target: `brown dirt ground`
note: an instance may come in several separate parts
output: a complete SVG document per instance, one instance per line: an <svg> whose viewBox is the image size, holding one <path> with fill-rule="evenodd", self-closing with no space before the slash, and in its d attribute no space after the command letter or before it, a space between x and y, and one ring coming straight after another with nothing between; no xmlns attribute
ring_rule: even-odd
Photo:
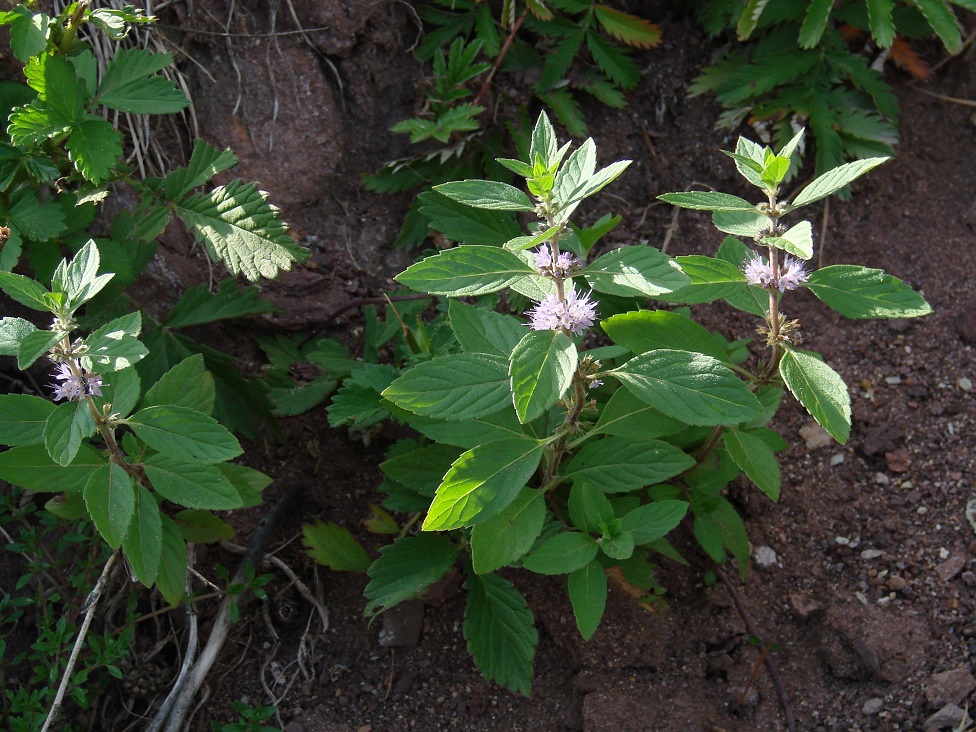
<svg viewBox="0 0 976 732"><path fill-rule="evenodd" d="M820 352L851 386L855 429L849 443L809 447L801 432L812 421L790 400L773 424L793 445L783 459L783 495L776 505L744 483L729 489L756 547L772 547L778 560L733 583L764 639L778 644L772 655L797 719L797 729L815 732L917 730L939 706L937 672L973 668L976 649L976 538L963 513L973 490L976 412L960 378L975 379L976 124L970 107L935 99L922 91L976 99L976 66L961 57L944 65L924 89L889 71L904 110L898 157L858 183L853 201L815 211L822 264L849 262L882 268L922 290L936 313L918 321L847 322L802 292L788 314L802 320L807 346ZM385 434L368 447L328 427L323 410L282 424L283 438L251 445L253 463L276 478L268 501L298 482L304 502L281 525L272 545L308 584L317 573L329 612L329 629L316 634L305 668L278 707L287 732L524 731L772 732L788 729L768 673L754 671L759 657L725 587L702 585L703 568L665 564L661 571L668 607L650 614L614 588L602 626L589 643L580 640L560 581L511 573L536 616L540 634L532 699L521 698L483 680L468 656L461 632L465 593L449 591L425 608L421 641L414 647L386 649L363 617L365 577L333 573L311 565L297 540L302 524L319 517L349 527L372 550L380 544L360 524L376 494ZM358 176L409 150L403 139L386 130L421 105L421 70L408 49L418 31L405 3L301 0L294 7L320 57L299 40L235 39L167 32L193 58L180 64L190 78L203 138L234 149L243 162L234 174L258 179L315 254L310 266L264 288L282 310L276 317L211 335L247 362L256 357L243 336L256 329L310 328L350 298L379 293L410 259L390 247L409 197L376 197L360 188ZM603 162L629 157L636 163L591 210L624 214L615 241L661 245L673 211L652 203L655 195L698 183L749 196L718 148L731 149L735 136L712 129L719 110L709 99L686 99L686 86L716 48L690 20L654 2L643 13L662 22L665 42L639 58L646 74L624 110L586 109ZM294 672L309 609L280 578L270 586L274 613L248 604L212 678L210 698L196 716L193 730L233 720L232 700L269 703L260 679L279 697ZM177 234L164 261L175 276L156 280L155 288L171 299L205 275L207 267ZM681 213L668 252L713 254L721 238L704 215ZM238 34L295 29L283 10L274 24L262 2L237 3L229 28ZM175 4L168 22L220 32L229 17L227 4ZM731 337L751 337L754 323L718 307L701 308L703 321ZM265 509L232 514L242 543ZM353 315L325 332L355 342L358 319ZM235 565L233 555L211 547L199 562ZM281 617L285 606L296 608L297 621ZM239 86L229 60L232 54L242 74ZM281 636L274 646L267 620Z"/></svg>

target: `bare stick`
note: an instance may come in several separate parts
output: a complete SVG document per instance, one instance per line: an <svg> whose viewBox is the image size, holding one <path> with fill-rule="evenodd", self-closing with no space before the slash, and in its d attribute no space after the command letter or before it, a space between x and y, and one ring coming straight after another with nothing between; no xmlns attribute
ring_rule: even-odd
<svg viewBox="0 0 976 732"><path fill-rule="evenodd" d="M119 555L119 551L115 550L106 562L94 588L85 600L85 615L74 646L69 658L60 684L48 715L40 732L47 732L57 717L65 695L69 686L72 673L85 640L99 601L104 590L115 562Z"/></svg>

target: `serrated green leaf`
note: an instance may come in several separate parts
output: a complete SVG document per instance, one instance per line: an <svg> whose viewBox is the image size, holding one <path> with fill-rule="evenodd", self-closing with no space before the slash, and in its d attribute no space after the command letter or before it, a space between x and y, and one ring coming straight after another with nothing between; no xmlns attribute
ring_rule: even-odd
<svg viewBox="0 0 976 732"><path fill-rule="evenodd" d="M626 52L613 43L594 32L590 31L586 36L587 47L600 70L612 81L626 91L637 86L641 77L640 68Z"/></svg>
<svg viewBox="0 0 976 732"><path fill-rule="evenodd" d="M626 388L620 388L613 395L602 410L597 423L589 434L603 434L642 440L671 435L681 431L685 428L685 424L671 417L639 400L635 400Z"/></svg>
<svg viewBox="0 0 976 732"><path fill-rule="evenodd" d="M94 240L89 239L70 261L62 260L53 277L52 284L56 291L63 291L67 296L67 309L73 310L90 300L104 288L114 277L113 273L97 274L100 264L100 254Z"/></svg>
<svg viewBox="0 0 976 732"><path fill-rule="evenodd" d="M163 406L169 405L187 408L208 415L212 414L216 394L214 378L206 369L202 354L195 354L180 362L163 375L146 393L142 403L143 407Z"/></svg>
<svg viewBox="0 0 976 732"><path fill-rule="evenodd" d="M802 48L808 49L816 47L821 41L828 22L831 10L834 4L833 0L812 0L808 5L802 26L801 25L798 41L798 45Z"/></svg>
<svg viewBox="0 0 976 732"><path fill-rule="evenodd" d="M453 565L460 550L447 536L431 534L399 537L395 542L380 549L380 557L369 566L368 574L371 579L364 592L365 597L369 600L364 613L371 617L415 596L440 579Z"/></svg>
<svg viewBox="0 0 976 732"><path fill-rule="evenodd" d="M226 461L240 455L243 451L237 439L222 425L207 415L186 407L168 405L145 407L123 421L130 426L138 437L155 450L167 455L200 463L214 463ZM203 508L208 506L188 506Z"/></svg>
<svg viewBox="0 0 976 732"><path fill-rule="evenodd" d="M772 449L764 440L749 433L732 428L725 431L723 438L725 447L731 457L750 480L774 501L778 500L781 487L780 467Z"/></svg>
<svg viewBox="0 0 976 732"><path fill-rule="evenodd" d="M596 162L596 148L592 138L588 138L576 149L562 165L556 175L553 190L553 199L557 206L562 205L567 205L572 201L574 192L581 187L585 181L589 180L594 174Z"/></svg>
<svg viewBox="0 0 976 732"><path fill-rule="evenodd" d="M755 396L741 380L719 361L707 355L678 350L660 349L635 357L622 366L609 373L620 380L637 398L688 424L708 426L737 423L754 419L762 413L762 408Z"/></svg>
<svg viewBox="0 0 976 732"><path fill-rule="evenodd" d="M169 516L161 513L161 532L162 536L159 568L155 579L156 587L171 606L177 606L183 598L186 587L187 569L186 547L179 528Z"/></svg>
<svg viewBox="0 0 976 732"><path fill-rule="evenodd" d="M457 300L452 299L449 304L448 313L452 329L462 349L467 353L479 353L493 355L507 360L525 333L525 326L516 318L469 305Z"/></svg>
<svg viewBox="0 0 976 732"><path fill-rule="evenodd" d="M717 507L709 513L696 514L693 525L695 537L712 559L718 563L724 562L726 558L724 548L728 548L737 561L741 579L745 579L750 552L749 540L742 520L731 503L722 497L718 497Z"/></svg>
<svg viewBox="0 0 976 732"><path fill-rule="evenodd" d="M476 519L484 520L501 511L511 503L532 476L541 461L544 443L520 439L509 439L478 446L462 454L454 463L439 487L423 525L424 530L447 530L477 523Z"/></svg>
<svg viewBox="0 0 976 732"><path fill-rule="evenodd" d="M287 225L281 221L279 209L267 203L267 194L257 189L257 184L235 180L208 193L196 194L175 206L174 211L193 232L197 239L205 243L211 255L222 262L233 276L244 275L249 281L256 281L262 277L274 279L283 271L289 271L295 263L303 262L309 255L308 251L298 246L289 234Z"/></svg>
<svg viewBox="0 0 976 732"><path fill-rule="evenodd" d="M640 354L663 348L678 348L682 350L703 353L725 362L729 362L722 339L688 317L666 310L652 311L643 310L618 314L601 322L601 327L613 342L636 354Z"/></svg>
<svg viewBox="0 0 976 732"><path fill-rule="evenodd" d="M532 331L524 336L512 352L509 364L512 396L519 421L524 424L530 422L543 414L564 396L570 385L578 364L578 354L573 340L560 331Z"/></svg>
<svg viewBox="0 0 976 732"><path fill-rule="evenodd" d="M344 381L341 388L333 398L332 403L327 410L329 423L333 427L344 425L357 429L363 429L388 417L389 413L385 407L380 404L381 399L380 392L392 383L397 376L398 370L386 364L368 364Z"/></svg>
<svg viewBox="0 0 976 732"><path fill-rule="evenodd" d="M733 195L715 192L699 191L689 191L658 195L657 198L673 205L688 209L716 211L739 211L753 213L758 213L755 205L743 199Z"/></svg>
<svg viewBox="0 0 976 732"><path fill-rule="evenodd" d="M678 290L690 284L691 280L682 272L679 264L669 256L650 246L629 246L613 250L595 260L580 273L596 291L611 295L655 297Z"/></svg>
<svg viewBox="0 0 976 732"><path fill-rule="evenodd" d="M468 599L463 628L469 653L485 677L513 691L529 697L533 672L532 664L538 639L533 616L520 593L506 580L493 574L468 576Z"/></svg>
<svg viewBox="0 0 976 732"><path fill-rule="evenodd" d="M593 537L580 532L562 531L539 544L522 562L523 568L536 573L550 575L571 573L591 562L599 551L599 545Z"/></svg>
<svg viewBox="0 0 976 732"><path fill-rule="evenodd" d="M179 300L163 322L163 326L169 328L180 328L228 319L273 312L274 306L270 301L261 299L259 288L250 286L242 287L233 279L228 279L221 282L216 292L211 292L206 283L190 289Z"/></svg>
<svg viewBox="0 0 976 732"><path fill-rule="evenodd" d="M17 355L17 365L20 370L25 370L44 354L62 338L60 333L43 330L36 330L29 333L22 338Z"/></svg>
<svg viewBox="0 0 976 732"><path fill-rule="evenodd" d="M537 161L546 169L550 169L558 163L558 146L552 125L544 111L538 117L532 133L530 148L529 161L533 166Z"/></svg>
<svg viewBox="0 0 976 732"><path fill-rule="evenodd" d="M455 201L475 208L506 211L530 211L535 208L528 196L520 190L510 185L496 181L476 180L455 181L434 186L435 191Z"/></svg>
<svg viewBox="0 0 976 732"><path fill-rule="evenodd" d="M455 296L488 294L502 289L529 275L538 273L516 254L501 248L485 246L458 246L417 262L396 277L397 281L413 290L441 295Z"/></svg>
<svg viewBox="0 0 976 732"><path fill-rule="evenodd" d="M628 14L607 6L598 4L594 6L595 16L606 32L615 39L628 45L640 48L650 48L660 43L661 39L661 33L660 28L644 19Z"/></svg>
<svg viewBox="0 0 976 732"><path fill-rule="evenodd" d="M575 527L586 534L599 535L603 533L605 529L614 519L614 510L610 502L603 493L585 480L577 480L571 489L568 501L568 507L571 521Z"/></svg>
<svg viewBox="0 0 976 732"><path fill-rule="evenodd" d="M186 167L179 167L165 176L165 194L167 199L171 201L177 201L195 189L207 183L216 175L232 168L237 164L238 159L229 148L222 151L216 149L201 139L196 139L190 159Z"/></svg>
<svg viewBox="0 0 976 732"><path fill-rule="evenodd" d="M757 286L739 285L736 289L724 295L724 299L735 308L760 317L766 317L769 306L769 294L762 288ZM752 250L734 236L726 236L717 253L717 258L727 262L737 269L744 264L746 257L751 256Z"/></svg>
<svg viewBox="0 0 976 732"><path fill-rule="evenodd" d="M567 586L569 597L572 605L577 626L584 640L589 640L595 632L599 625L605 610L607 595L607 579L605 571L598 561L594 561L569 574Z"/></svg>
<svg viewBox="0 0 976 732"><path fill-rule="evenodd" d="M415 413L456 421L486 416L505 408L510 401L509 380L506 363L501 357L482 354L452 354L434 358L410 368L384 391L382 395L397 406Z"/></svg>
<svg viewBox="0 0 976 732"><path fill-rule="evenodd" d="M503 511L473 527L470 538L473 570L479 574L485 574L509 565L519 559L531 548L541 532L545 521L546 511L544 494L540 491L524 487L516 497Z"/></svg>
<svg viewBox="0 0 976 732"><path fill-rule="evenodd" d="M683 472L695 464L694 459L678 448L664 441L651 439L630 439L623 437L605 437L584 445L567 466L562 477L575 482L586 481L603 493L620 493L638 489L651 484L658 483Z"/></svg>
<svg viewBox="0 0 976 732"><path fill-rule="evenodd" d="M473 208L434 191L426 191L418 195L420 214L429 221L429 227L441 232L450 240L472 245L499 246L520 234L521 230L510 213Z"/></svg>
<svg viewBox="0 0 976 732"><path fill-rule="evenodd" d="M165 77L150 75L172 64L172 56L167 53L159 54L140 48L123 48L118 51L107 67L98 90L97 101L103 105L115 110L137 114L165 114L177 112L188 106L189 101L184 93Z"/></svg>
<svg viewBox="0 0 976 732"><path fill-rule="evenodd" d="M747 0L738 20L736 27L736 33L739 41L746 41L755 29L762 14L769 0Z"/></svg>
<svg viewBox="0 0 976 732"><path fill-rule="evenodd" d="M920 11L950 54L955 54L960 48L962 41L959 24L952 10L944 0L913 0L912 4Z"/></svg>
<svg viewBox="0 0 976 732"><path fill-rule="evenodd" d="M448 470L463 451L455 446L433 443L390 457L378 466L386 477L426 497L433 497Z"/></svg>
<svg viewBox="0 0 976 732"><path fill-rule="evenodd" d="M146 346L135 337L141 332L141 315L138 310L105 324L90 335L85 341L88 349L82 360L83 365L91 370L100 371L117 371L128 368L143 359L148 353Z"/></svg>
<svg viewBox="0 0 976 732"><path fill-rule="evenodd" d="M888 157L874 157L853 161L836 167L819 176L802 190L794 199L788 208L792 210L824 198L838 191L860 176L888 160Z"/></svg>
<svg viewBox="0 0 976 732"><path fill-rule="evenodd" d="M801 221L785 232L779 237L764 237L762 241L765 245L775 247L804 260L809 260L813 255L813 247L812 226L809 221Z"/></svg>
<svg viewBox="0 0 976 732"><path fill-rule="evenodd" d="M310 557L317 563L338 571L364 572L369 569L372 561L358 540L346 529L333 522L325 523L319 520L312 524L305 524L302 528L304 545Z"/></svg>
<svg viewBox="0 0 976 732"><path fill-rule="evenodd" d="M427 421L425 417L417 421L410 421L410 425L429 438L435 441L468 449L487 443L509 438L534 440L524 431L512 408L504 410L481 419L471 419L460 422Z"/></svg>
<svg viewBox="0 0 976 732"><path fill-rule="evenodd" d="M213 543L232 540L235 535L234 529L224 521L208 511L197 509L186 509L174 515L173 519L185 541L196 543Z"/></svg>
<svg viewBox="0 0 976 732"><path fill-rule="evenodd" d="M65 144L69 154L69 158L83 176L94 184L99 185L111 177L112 171L122 154L122 135L107 121L94 115L86 114L73 128Z"/></svg>
<svg viewBox="0 0 976 732"><path fill-rule="evenodd" d="M78 451L73 461L67 466L60 466L52 459L43 445L35 445L12 448L0 454L0 478L14 485L37 492L62 492L69 493L82 491L94 471L107 463L97 451L83 444Z"/></svg>
<svg viewBox="0 0 976 732"><path fill-rule="evenodd" d="M39 329L31 323L21 318L11 317L0 318L0 355L9 356L17 356L22 340ZM0 274L0 288L3 288L2 272Z"/></svg>
<svg viewBox="0 0 976 732"><path fill-rule="evenodd" d="M29 7L22 5L13 8L9 15L10 35L10 46L16 58L22 62L27 62L31 57L41 53L46 50L50 33L51 17L44 13L34 13Z"/></svg>
<svg viewBox="0 0 976 732"><path fill-rule="evenodd" d="M0 271L0 286L7 295L19 303L34 310L45 312L50 310L47 297L48 291L44 286L30 278L10 272ZM28 322L17 319L19 332L27 336L26 328L21 324ZM37 331L32 325L32 332Z"/></svg>
<svg viewBox="0 0 976 732"><path fill-rule="evenodd" d="M712 217L712 223L720 231L737 236L753 239L760 236L769 223L769 219L761 213L750 211L714 211Z"/></svg>
<svg viewBox="0 0 976 732"><path fill-rule="evenodd" d="M889 48L893 43L896 32L893 19L894 0L866 0L866 4L869 26L872 38L880 48Z"/></svg>
<svg viewBox="0 0 976 732"><path fill-rule="evenodd" d="M131 476L117 463L113 462L93 472L84 489L84 499L88 512L100 534L113 549L117 549L128 532L136 510L136 490Z"/></svg>
<svg viewBox="0 0 976 732"><path fill-rule="evenodd" d="M92 435L96 429L86 401L67 401L57 406L48 417L44 429L44 445L52 459L61 466L69 465L76 456L84 438Z"/></svg>
<svg viewBox="0 0 976 732"><path fill-rule="evenodd" d="M898 279L881 270L851 265L831 265L817 270L811 274L806 286L823 302L846 317L857 319L878 318L918 317L931 313L932 309L922 296Z"/></svg>
<svg viewBox="0 0 976 732"><path fill-rule="evenodd" d="M188 508L215 510L222 510L242 507L242 500L237 491L227 478L215 466L189 462L181 457L162 454L149 456L143 463L144 470L157 493L176 504Z"/></svg>
<svg viewBox="0 0 976 732"><path fill-rule="evenodd" d="M847 387L843 380L834 370L810 353L788 348L780 361L779 372L790 391L822 427L840 443L845 444L849 438L851 427L851 413L850 400Z"/></svg>
<svg viewBox="0 0 976 732"><path fill-rule="evenodd" d="M162 518L157 503L145 487L138 485L137 490L135 514L121 545L135 576L148 588L154 583L158 574L163 545L163 537Z"/></svg>
<svg viewBox="0 0 976 732"><path fill-rule="evenodd" d="M661 500L635 508L623 516L621 523L621 531L629 533L636 545L650 544L662 538L679 524L686 514L688 507L688 503L674 500Z"/></svg>
<svg viewBox="0 0 976 732"><path fill-rule="evenodd" d="M55 407L51 402L36 396L21 394L0 395L0 444L13 447L43 444L45 424Z"/></svg>
<svg viewBox="0 0 976 732"><path fill-rule="evenodd" d="M11 196L12 204L8 211L10 223L25 237L36 242L46 242L58 236L64 232L66 227L64 214L58 205L50 201L43 203L39 200L35 191L31 189L22 189Z"/></svg>
<svg viewBox="0 0 976 732"><path fill-rule="evenodd" d="M261 493L272 481L271 477L252 468L246 466L227 463L219 463L216 467L228 480L235 489L240 497L242 502L241 507L250 507L261 504Z"/></svg>

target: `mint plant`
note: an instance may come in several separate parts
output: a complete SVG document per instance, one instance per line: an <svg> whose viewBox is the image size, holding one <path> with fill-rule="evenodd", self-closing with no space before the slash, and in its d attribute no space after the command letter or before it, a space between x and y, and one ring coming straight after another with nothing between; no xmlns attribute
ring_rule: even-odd
<svg viewBox="0 0 976 732"><path fill-rule="evenodd" d="M390 415L421 435L392 444L383 463L385 509L411 514L403 524L375 508L370 530L398 536L369 567L366 614L370 617L423 592L457 564L467 578L468 598L463 632L474 660L489 680L528 695L537 636L531 611L503 568L563 577L581 636L592 637L605 610L609 577L649 603L658 599L654 570L661 557L687 563L666 536L684 521L708 556L719 563L733 556L744 578L750 552L747 528L723 488L742 474L774 501L782 486L776 454L786 442L768 426L787 388L829 433L844 443L852 430L849 396L842 378L815 353L801 349L801 322L788 309L791 292L803 287L849 318L915 317L931 311L924 299L899 280L878 270L845 264L807 270L814 246L810 222L782 223L792 213L841 189L885 159L852 162L818 177L789 201L779 193L802 137L799 133L778 153L742 138L731 155L740 173L762 192L759 204L725 193L672 193L660 197L676 206L711 211L717 228L728 234L715 257L694 255L672 258L647 245L625 246L591 258L599 233L577 228L570 219L578 207L624 172L629 160L598 169L592 139L573 151L559 145L544 113L535 125L528 158L497 160L525 180L525 190L496 181L464 180L435 187L446 202L431 218L433 226L463 244L418 261L396 278L406 287L449 300L442 308L452 336L433 348L417 349L398 366L378 366L338 391L337 404L352 396L378 420ZM720 300L760 319L762 357L696 323L685 306ZM350 533L337 526L320 524L305 531L313 558L337 569L359 569L366 560ZM506 302L531 301L522 316L494 311ZM536 218L524 234L512 214ZM613 345L594 343L596 323Z"/></svg>

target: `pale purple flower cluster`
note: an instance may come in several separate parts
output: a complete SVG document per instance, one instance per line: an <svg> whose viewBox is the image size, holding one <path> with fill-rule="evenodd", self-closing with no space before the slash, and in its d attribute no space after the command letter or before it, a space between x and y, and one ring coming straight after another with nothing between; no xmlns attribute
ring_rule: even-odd
<svg viewBox="0 0 976 732"><path fill-rule="evenodd" d="M780 274L778 279L774 274L770 263L754 252L742 269L749 285L757 285L766 289L776 287L782 292L795 289L801 284L807 281L809 277L803 261L786 254L780 268Z"/></svg>
<svg viewBox="0 0 976 732"><path fill-rule="evenodd" d="M101 388L102 384L102 376L86 370L79 363L75 361L76 374L72 369L71 365L64 363L59 364L54 375L60 382L50 385L55 388L54 397L55 402L64 399L78 401L87 396L102 396Z"/></svg>
<svg viewBox="0 0 976 732"><path fill-rule="evenodd" d="M554 263L549 245L544 245L534 253L536 269L543 275L556 278L567 278L576 270L580 268L581 263L578 258L568 252L560 252Z"/></svg>
<svg viewBox="0 0 976 732"><path fill-rule="evenodd" d="M559 299L557 295L552 294L547 296L533 308L527 312L530 327L535 330L565 330L580 336L586 328L593 326L596 318L596 303L589 298L592 293L579 294L572 288L566 293L565 301Z"/></svg>

